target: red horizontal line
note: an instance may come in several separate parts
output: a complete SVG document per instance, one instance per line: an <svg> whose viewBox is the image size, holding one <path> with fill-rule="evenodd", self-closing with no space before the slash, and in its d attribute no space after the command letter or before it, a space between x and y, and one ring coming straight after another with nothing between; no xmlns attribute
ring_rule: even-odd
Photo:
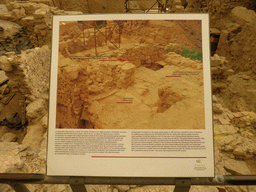
<svg viewBox="0 0 256 192"><path fill-rule="evenodd" d="M115 102L118 103L133 103L131 102Z"/></svg>
<svg viewBox="0 0 256 192"><path fill-rule="evenodd" d="M93 158L207 158L205 157L162 157L148 156L90 156Z"/></svg>
<svg viewBox="0 0 256 192"><path fill-rule="evenodd" d="M180 76L165 76L168 77L182 77Z"/></svg>
<svg viewBox="0 0 256 192"><path fill-rule="evenodd" d="M99 60L102 61L134 61L132 60Z"/></svg>

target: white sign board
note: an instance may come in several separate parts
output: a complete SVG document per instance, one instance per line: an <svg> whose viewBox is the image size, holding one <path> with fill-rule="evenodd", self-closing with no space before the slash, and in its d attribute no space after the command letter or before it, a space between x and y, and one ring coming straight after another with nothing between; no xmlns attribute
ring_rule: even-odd
<svg viewBox="0 0 256 192"><path fill-rule="evenodd" d="M214 161L210 65L209 35L209 14L114 14L100 15L53 16L52 62L51 67L47 167L47 175L92 176L123 177L214 177Z"/></svg>

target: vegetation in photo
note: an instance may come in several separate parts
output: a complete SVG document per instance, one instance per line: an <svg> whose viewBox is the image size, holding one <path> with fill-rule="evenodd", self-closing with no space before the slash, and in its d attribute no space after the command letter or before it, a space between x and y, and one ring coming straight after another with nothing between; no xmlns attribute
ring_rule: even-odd
<svg viewBox="0 0 256 192"><path fill-rule="evenodd" d="M168 45L165 50L165 51L170 52L174 52L181 55L182 56L188 58L192 60L197 60L202 62L202 51L194 49L190 49L185 46L183 46L179 48L174 48L173 45Z"/></svg>

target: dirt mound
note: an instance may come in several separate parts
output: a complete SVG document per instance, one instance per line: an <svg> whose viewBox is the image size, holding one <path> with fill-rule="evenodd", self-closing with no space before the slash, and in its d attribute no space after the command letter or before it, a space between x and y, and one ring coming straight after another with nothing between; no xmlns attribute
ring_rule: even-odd
<svg viewBox="0 0 256 192"><path fill-rule="evenodd" d="M246 8L242 7L235 7L229 15L229 20L224 22L219 41L218 48L216 52L218 55L226 57L229 62L229 64L235 72L244 71L252 71L256 74L256 55L254 54L256 51L256 40L254 36L256 28L256 16L255 12L251 10L247 10Z"/></svg>

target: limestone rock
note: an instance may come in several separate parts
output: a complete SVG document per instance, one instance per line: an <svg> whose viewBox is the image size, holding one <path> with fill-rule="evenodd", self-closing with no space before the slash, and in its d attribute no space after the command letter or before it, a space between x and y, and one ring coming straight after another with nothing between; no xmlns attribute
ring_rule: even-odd
<svg viewBox="0 0 256 192"><path fill-rule="evenodd" d="M41 124L46 130L48 126L48 112L40 121Z"/></svg>
<svg viewBox="0 0 256 192"><path fill-rule="evenodd" d="M181 0L173 0L173 5L182 5L182 4Z"/></svg>
<svg viewBox="0 0 256 192"><path fill-rule="evenodd" d="M35 25L34 27L34 31L35 33L39 33L41 31L46 29L48 27L44 24L38 24L40 25Z"/></svg>
<svg viewBox="0 0 256 192"><path fill-rule="evenodd" d="M222 74L225 76L229 76L234 74L234 70L233 69L229 69L227 70Z"/></svg>
<svg viewBox="0 0 256 192"><path fill-rule="evenodd" d="M215 114L219 114L223 113L223 109L221 105L222 104L213 103L213 111Z"/></svg>
<svg viewBox="0 0 256 192"><path fill-rule="evenodd" d="M253 134L251 132L247 131L243 131L241 134L241 136L247 138L252 139L253 138Z"/></svg>
<svg viewBox="0 0 256 192"><path fill-rule="evenodd" d="M39 124L35 124L37 125L31 125L27 127L27 133L22 142L22 144L30 146L34 149L39 149L42 141L43 140L43 136L45 132L45 128L41 125Z"/></svg>
<svg viewBox="0 0 256 192"><path fill-rule="evenodd" d="M129 185L114 185L114 187L120 191L124 192L129 190L130 189Z"/></svg>
<svg viewBox="0 0 256 192"><path fill-rule="evenodd" d="M235 141L236 138L234 136L230 135L223 137L223 139L221 141L221 145L227 145L234 141Z"/></svg>
<svg viewBox="0 0 256 192"><path fill-rule="evenodd" d="M237 128L236 128L232 125L216 125L214 128L216 134L220 133L221 134L226 134L231 135L237 133Z"/></svg>
<svg viewBox="0 0 256 192"><path fill-rule="evenodd" d="M17 156L17 153L19 153L19 144L15 142L0 142L0 163L1 161L0 172L2 173L6 172L6 171L10 166L10 164L15 164L20 162L20 160Z"/></svg>
<svg viewBox="0 0 256 192"><path fill-rule="evenodd" d="M242 156L245 157L246 155L247 149L241 146L236 147L233 151L233 154L238 156Z"/></svg>
<svg viewBox="0 0 256 192"><path fill-rule="evenodd" d="M175 12L183 12L184 10L184 6L179 5L175 5L174 8Z"/></svg>
<svg viewBox="0 0 256 192"><path fill-rule="evenodd" d="M36 187L31 184L26 184L27 189L30 191L36 191Z"/></svg>
<svg viewBox="0 0 256 192"><path fill-rule="evenodd" d="M0 85L6 82L6 80L7 82L9 78L7 77L4 71L0 71Z"/></svg>
<svg viewBox="0 0 256 192"><path fill-rule="evenodd" d="M251 77L245 74L241 74L240 77L245 80L249 80L250 78Z"/></svg>
<svg viewBox="0 0 256 192"><path fill-rule="evenodd" d="M20 54L21 58L17 59L18 65L21 69L24 75L26 80L26 84L31 93L36 97L34 98L43 98L47 99L48 95L49 83L49 78L50 56L50 50L48 46L42 46L41 48L29 49L28 49Z"/></svg>
<svg viewBox="0 0 256 192"><path fill-rule="evenodd" d="M234 175L250 175L252 174L248 167L247 166L245 162L241 161L233 160L234 159L229 159L227 160L226 161L224 167L227 171Z"/></svg>
<svg viewBox="0 0 256 192"><path fill-rule="evenodd" d="M37 10L33 13L34 18L37 19L43 19L45 16L47 12L46 10L39 9Z"/></svg>
<svg viewBox="0 0 256 192"><path fill-rule="evenodd" d="M9 61L8 62L8 58L5 56L1 56L0 59L0 69L6 72L10 72L14 69L13 68Z"/></svg>
<svg viewBox="0 0 256 192"><path fill-rule="evenodd" d="M25 13L28 15L31 15L35 12L36 8L36 4L32 3L25 3L27 4L23 4L23 8L25 9Z"/></svg>
<svg viewBox="0 0 256 192"><path fill-rule="evenodd" d="M7 126L0 126L0 137L1 139L4 134L9 132L9 130Z"/></svg>
<svg viewBox="0 0 256 192"><path fill-rule="evenodd" d="M111 189L110 185L86 185L86 188L87 192L96 192L94 191L101 192L110 192L111 190Z"/></svg>
<svg viewBox="0 0 256 192"><path fill-rule="evenodd" d="M256 20L256 15L254 11L252 10L247 10L247 8L240 6L238 6L234 8L231 12L232 15L237 18L243 21L244 22L255 22Z"/></svg>
<svg viewBox="0 0 256 192"><path fill-rule="evenodd" d="M29 104L26 108L26 115L28 119L29 120L34 119L34 118L42 116L45 108L45 100L43 99L38 99Z"/></svg>
<svg viewBox="0 0 256 192"><path fill-rule="evenodd" d="M26 16L25 10L22 8L18 9L14 9L12 10L12 14L16 19L20 19Z"/></svg>
<svg viewBox="0 0 256 192"><path fill-rule="evenodd" d="M224 65L228 64L228 62L225 57L217 55L218 54L213 54L215 55L211 57L211 66L214 67L222 67Z"/></svg>
<svg viewBox="0 0 256 192"><path fill-rule="evenodd" d="M8 3L6 5L7 10L10 11L13 9L14 9L14 3L12 2Z"/></svg>
<svg viewBox="0 0 256 192"><path fill-rule="evenodd" d="M17 136L13 133L6 133L2 136L1 140L4 142L15 142L17 140Z"/></svg>
<svg viewBox="0 0 256 192"><path fill-rule="evenodd" d="M217 99L215 95L212 96L212 101L213 103L217 103Z"/></svg>

